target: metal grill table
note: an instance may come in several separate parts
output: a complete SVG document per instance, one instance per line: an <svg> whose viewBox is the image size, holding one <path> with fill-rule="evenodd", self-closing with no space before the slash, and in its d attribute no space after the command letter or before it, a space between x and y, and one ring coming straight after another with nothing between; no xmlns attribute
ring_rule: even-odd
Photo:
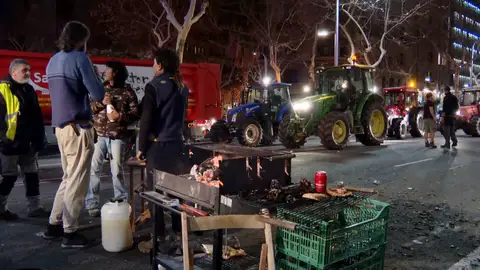
<svg viewBox="0 0 480 270"><path fill-rule="evenodd" d="M188 149L191 165L199 164L205 160L220 154L224 157L220 165L220 179L224 185L218 188L207 185L191 179L187 176L178 176L154 170L153 174L155 189L158 194L163 193L198 205L206 209L213 211L212 215L233 214L239 214L238 204L230 196L254 190L261 190L268 189L272 180L275 179L282 186L291 185L291 159L296 156L290 152L281 152L258 148L252 148L233 145L213 144L188 145ZM222 250L223 230L214 230L213 252L209 269L222 270ZM154 204L154 219L157 223L157 213L165 209L178 213L177 209L163 205L154 194L147 192L141 196ZM153 255L152 264L152 269L156 269L157 261ZM159 233L158 226L154 226L154 240ZM258 214L259 208L252 208L250 213ZM153 241L155 254L158 246L157 241ZM225 267L231 262L224 262ZM249 268L241 266L242 270Z"/></svg>

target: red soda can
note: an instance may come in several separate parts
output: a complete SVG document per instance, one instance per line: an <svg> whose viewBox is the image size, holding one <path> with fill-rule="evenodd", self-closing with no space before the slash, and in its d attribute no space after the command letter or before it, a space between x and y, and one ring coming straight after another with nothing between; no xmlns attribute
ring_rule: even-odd
<svg viewBox="0 0 480 270"><path fill-rule="evenodd" d="M317 193L324 193L326 192L327 184L327 173L324 171L317 171L315 175L314 181L315 189Z"/></svg>

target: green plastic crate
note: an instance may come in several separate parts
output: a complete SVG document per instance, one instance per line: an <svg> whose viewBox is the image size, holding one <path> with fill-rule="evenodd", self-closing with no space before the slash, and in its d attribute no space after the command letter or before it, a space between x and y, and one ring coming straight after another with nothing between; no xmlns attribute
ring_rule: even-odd
<svg viewBox="0 0 480 270"><path fill-rule="evenodd" d="M384 264L385 244L373 249L342 261L338 262L334 264L323 268L315 267L298 260L280 255L281 256L277 256L276 267L277 270L384 270Z"/></svg>
<svg viewBox="0 0 480 270"><path fill-rule="evenodd" d="M279 208L277 214L279 218L291 221L298 224L296 229L292 230L280 228L277 229L276 238L277 253L285 255L299 260L314 267L321 268L367 251L386 243L389 209L389 204L370 199L365 199L358 202L354 205L346 206L343 210L327 219L319 219L319 212L323 211L313 207L302 209L295 209Z"/></svg>

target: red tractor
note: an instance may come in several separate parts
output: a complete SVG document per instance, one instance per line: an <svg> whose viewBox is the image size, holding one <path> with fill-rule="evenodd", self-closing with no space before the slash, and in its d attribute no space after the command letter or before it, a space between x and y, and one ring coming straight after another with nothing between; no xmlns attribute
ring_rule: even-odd
<svg viewBox="0 0 480 270"><path fill-rule="evenodd" d="M455 126L456 130L461 129L468 135L475 137L479 137L480 135L480 86L475 86L475 87L464 89L462 90L460 98L460 107L456 114L456 121ZM439 126L439 130L443 135L443 125L441 124ZM439 119L440 123L444 122L442 118Z"/></svg>
<svg viewBox="0 0 480 270"><path fill-rule="evenodd" d="M421 98L423 98L423 92L420 92L416 89L403 86L404 87L398 87L384 88L383 93L384 91L385 108L388 119L388 130L387 135L390 137L394 137L398 139L404 139L409 131L412 137L422 137L424 133L423 120L423 111L421 107L419 107L419 94L421 94Z"/></svg>

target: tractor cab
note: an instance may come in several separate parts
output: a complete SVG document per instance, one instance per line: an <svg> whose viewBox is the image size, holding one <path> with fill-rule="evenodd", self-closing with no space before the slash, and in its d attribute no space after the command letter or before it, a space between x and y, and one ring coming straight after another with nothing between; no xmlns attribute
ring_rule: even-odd
<svg viewBox="0 0 480 270"><path fill-rule="evenodd" d="M417 90L413 88L402 86L404 87L396 87L384 88L383 93L384 91L384 96L385 108L387 112L395 112L395 114L400 115L406 116L407 112L412 108L418 106L419 102L419 94Z"/></svg>
<svg viewBox="0 0 480 270"><path fill-rule="evenodd" d="M265 87L260 84L254 84L249 86L246 90L241 93L241 100L242 104L260 103L266 101L274 106L277 106L283 104L288 103L290 99L290 89L291 85L284 83L273 83Z"/></svg>
<svg viewBox="0 0 480 270"><path fill-rule="evenodd" d="M372 71L370 68L366 68L348 65L344 65L342 66L325 69L321 69L317 71L319 75L317 94L324 95L335 94L337 100L336 104L345 109L357 101L365 94L377 91L373 84Z"/></svg>
<svg viewBox="0 0 480 270"><path fill-rule="evenodd" d="M460 108L457 114L457 118L461 117L459 118L466 117L468 121L473 115L478 115L480 110L480 87L474 87L470 88L467 88L462 90L460 98Z"/></svg>
<svg viewBox="0 0 480 270"><path fill-rule="evenodd" d="M257 83L249 86L246 90L241 92L241 101L243 105L250 104L261 104L266 105L270 108L268 110L276 115L285 104L289 103L290 99L290 90L291 84L283 83L273 83L267 86L265 86Z"/></svg>

